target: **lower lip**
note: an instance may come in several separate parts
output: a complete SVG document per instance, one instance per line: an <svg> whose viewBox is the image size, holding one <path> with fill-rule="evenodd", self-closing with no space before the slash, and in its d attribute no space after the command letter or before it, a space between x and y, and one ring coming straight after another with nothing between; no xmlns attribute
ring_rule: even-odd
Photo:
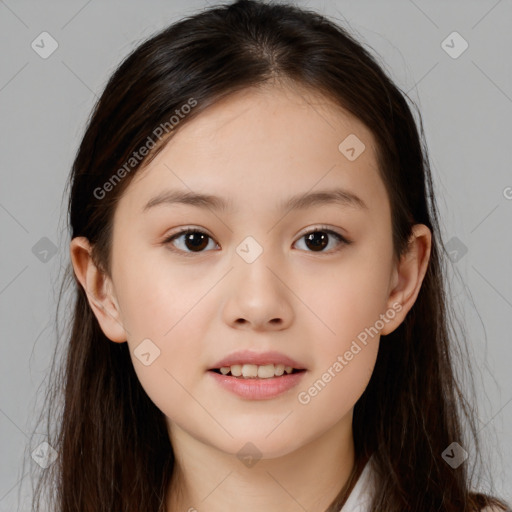
<svg viewBox="0 0 512 512"><path fill-rule="evenodd" d="M307 371L303 371L272 378L239 378L220 374L213 371L208 371L220 386L243 398L253 400L261 400L273 398L291 389L297 385Z"/></svg>

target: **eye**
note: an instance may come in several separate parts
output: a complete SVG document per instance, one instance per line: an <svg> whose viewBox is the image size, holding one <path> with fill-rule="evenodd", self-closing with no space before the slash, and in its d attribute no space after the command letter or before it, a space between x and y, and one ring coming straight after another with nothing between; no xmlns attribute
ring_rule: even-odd
<svg viewBox="0 0 512 512"><path fill-rule="evenodd" d="M209 246L208 239L213 242L213 239L207 234L201 230L188 228L184 228L168 237L163 242L164 245L170 243L176 247L175 242L181 241L181 248L171 249L176 252L179 252L186 256L196 253L202 253ZM324 250L329 244L329 238L334 238L338 245L348 245L353 243L334 230L321 226L302 235L299 240L305 239L306 247L312 249L307 252L328 252ZM340 249L339 248L329 252L333 252Z"/></svg>
<svg viewBox="0 0 512 512"><path fill-rule="evenodd" d="M184 228L177 233L172 235L165 239L163 243L166 244L183 239L181 244L184 244L185 248L190 249L190 252L179 248L176 252L183 252L186 256L195 252L197 253L204 252L203 249L208 246L207 239L213 240L211 237L202 231L196 229Z"/></svg>
<svg viewBox="0 0 512 512"><path fill-rule="evenodd" d="M329 237L333 237L337 241L337 245L348 245L352 243L336 231L323 226L320 226L302 235L299 240L305 239L305 245L313 250L307 252L334 252L340 249L339 247L333 251L323 251L324 248L329 245Z"/></svg>

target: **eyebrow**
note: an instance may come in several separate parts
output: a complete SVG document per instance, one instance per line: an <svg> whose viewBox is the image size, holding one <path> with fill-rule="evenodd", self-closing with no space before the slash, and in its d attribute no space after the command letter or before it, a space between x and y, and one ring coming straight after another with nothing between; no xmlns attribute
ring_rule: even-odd
<svg viewBox="0 0 512 512"><path fill-rule="evenodd" d="M289 211L290 210L304 209L327 204L335 204L345 207L352 207L358 209L368 209L367 205L360 197L349 191L341 188L335 188L310 193L298 194L278 204L278 209ZM166 190L149 200L143 208L143 213L158 205L186 204L202 208L206 208L215 210L226 211L231 207L231 202L221 197L213 195L191 192L175 190Z"/></svg>

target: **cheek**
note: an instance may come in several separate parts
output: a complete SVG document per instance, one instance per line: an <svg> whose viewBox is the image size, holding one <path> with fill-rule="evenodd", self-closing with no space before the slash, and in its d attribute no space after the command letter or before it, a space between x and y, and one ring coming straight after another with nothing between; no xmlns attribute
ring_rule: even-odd
<svg viewBox="0 0 512 512"><path fill-rule="evenodd" d="M331 272L329 276L318 275L307 302L318 318L312 318L309 324L315 326L310 335L316 363L311 379L302 386L303 395L298 397L298 402L312 410L318 408L319 413L336 416L340 414L340 409L329 411L330 404L337 404L348 411L354 405L365 389L371 377L379 349L380 333L383 327L382 316L385 312L389 274L384 257L378 258L372 250L358 252L346 260L346 265L340 265L335 273Z"/></svg>
<svg viewBox="0 0 512 512"><path fill-rule="evenodd" d="M349 272L339 272L335 282L331 279L324 288L324 293L316 292L312 298L323 324L315 320L318 328L312 329L311 344L314 349L315 368L309 379L302 385L297 394L297 401L307 412L305 419L313 427L319 415L323 417L327 425L333 423L350 411L364 391L372 375L378 352L382 327L380 320L386 296L381 292L384 280L379 274L362 265L361 267L351 267Z"/></svg>
<svg viewBox="0 0 512 512"><path fill-rule="evenodd" d="M200 319L204 321L201 314L201 304L183 297L171 295L167 289L153 289L153 303L146 303L142 308L133 308L133 330L128 340L131 359L140 384L153 402L165 415L173 419L181 417L181 411L188 411L190 407L190 394L204 373L202 358L203 352L201 332L205 332L205 327L196 321ZM149 353L152 363L145 365L144 354ZM144 345L148 346L143 350L139 349Z"/></svg>
<svg viewBox="0 0 512 512"><path fill-rule="evenodd" d="M368 385L375 364L378 348L378 339L366 347L351 348L355 352L349 362L345 357L343 352L341 360L336 359L322 369L297 392L297 413L301 420L301 428L306 432L318 433L319 426L326 430L348 416Z"/></svg>
<svg viewBox="0 0 512 512"><path fill-rule="evenodd" d="M200 280L194 280L191 275L180 270L178 266L172 267L161 260L159 262L141 259L131 259L127 257L117 265L117 282L121 283L116 288L124 324L128 332L128 344L133 365L142 386L148 395L158 407L165 411L179 407L190 398L184 389L191 389L191 385L203 372L204 334L207 330L207 324L211 321L205 308L209 302L201 299L212 285Z"/></svg>
<svg viewBox="0 0 512 512"><path fill-rule="evenodd" d="M145 250L139 250L134 246L127 246L127 250L118 258L115 279L119 284L116 288L124 322L131 335L132 342L136 342L141 336L160 340L167 345L176 337L176 333L195 311L208 288L208 281L212 281L210 288L214 283L213 279L203 278L189 268L176 264L165 248L149 248Z"/></svg>
<svg viewBox="0 0 512 512"><path fill-rule="evenodd" d="M359 335L377 324L381 314L385 312L389 279L389 273L384 264L375 257L365 257L358 253L337 268L335 272L331 271L307 280L308 293L304 287L303 296L308 297L305 301L317 318L315 322L318 328L316 338L322 339L329 352L335 352L342 349Z"/></svg>

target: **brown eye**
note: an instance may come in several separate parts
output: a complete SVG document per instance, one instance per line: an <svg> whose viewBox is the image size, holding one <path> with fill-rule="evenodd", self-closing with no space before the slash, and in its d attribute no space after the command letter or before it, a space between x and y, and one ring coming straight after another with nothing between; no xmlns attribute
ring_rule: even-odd
<svg viewBox="0 0 512 512"><path fill-rule="evenodd" d="M320 251L324 249L328 245L329 239L328 235L324 232L318 231L317 232L311 233L305 236L306 245L314 251Z"/></svg>
<svg viewBox="0 0 512 512"><path fill-rule="evenodd" d="M194 251L200 251L205 248L208 244L208 236L202 233L194 232L190 232L192 233L187 233L184 237L184 242L186 247Z"/></svg>
<svg viewBox="0 0 512 512"><path fill-rule="evenodd" d="M203 232L198 230L186 229L172 235L165 240L164 239L164 244L171 243L174 245L174 240L179 240L181 247L176 249L185 253L197 253L204 252L204 250L208 245L208 240L213 240L210 236Z"/></svg>
<svg viewBox="0 0 512 512"><path fill-rule="evenodd" d="M202 231L195 229L182 229L182 230L168 237L163 243L173 245L172 251L178 252L186 256L193 255L194 253L199 254L206 251L210 241L215 242L209 235ZM303 235L299 240L305 239L306 252L315 252L319 253L330 252L334 252L340 248L339 246L348 245L353 242L346 239L338 233L330 229L318 228ZM331 240L335 240L335 246L333 250L324 250L331 245Z"/></svg>
<svg viewBox="0 0 512 512"><path fill-rule="evenodd" d="M352 243L335 231L328 229L318 228L303 235L300 240L304 239L306 247L310 250L307 252L331 252L329 251L323 250L329 245L331 236L338 242L334 245L347 245Z"/></svg>

